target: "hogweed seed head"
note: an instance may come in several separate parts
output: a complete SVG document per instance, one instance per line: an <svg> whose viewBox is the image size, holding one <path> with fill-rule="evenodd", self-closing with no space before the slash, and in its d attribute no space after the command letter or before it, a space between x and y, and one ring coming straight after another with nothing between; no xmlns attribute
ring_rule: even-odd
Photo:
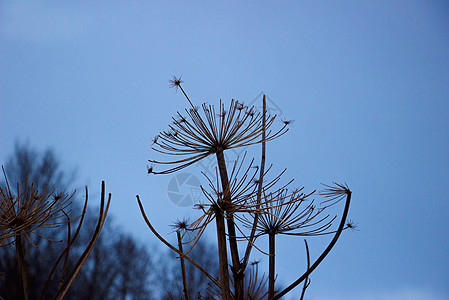
<svg viewBox="0 0 449 300"><path fill-rule="evenodd" d="M346 183L344 184L334 183L333 187L332 185L321 184L326 187L326 188L318 193L323 196L327 199L321 203L321 205L326 203L326 206L331 206L337 203L352 193Z"/></svg>
<svg viewBox="0 0 449 300"><path fill-rule="evenodd" d="M329 215L323 215L323 210L316 207L313 200L306 203L306 201L315 191L308 194L301 193L302 189L294 189L291 193L286 189L278 191L265 196L264 202L262 203L259 214L259 220L256 228L258 232L257 236L268 234L281 234L307 236L320 235L331 226L333 219L329 220ZM252 226L252 220L241 218L246 227Z"/></svg>
<svg viewBox="0 0 449 300"><path fill-rule="evenodd" d="M25 183L21 185L18 184L17 195L13 195L9 186L6 175L3 169L4 175L7 183L5 188L0 188L0 246L8 245L14 242L17 236L24 236L31 241L28 234L33 233L39 228L53 228L67 222L64 219L66 214L70 211L71 199L75 193L69 195L64 193L46 192L48 191L39 192L32 183L30 186Z"/></svg>
<svg viewBox="0 0 449 300"><path fill-rule="evenodd" d="M179 219L169 226L171 227L176 231L186 231L188 229L189 225L189 220L185 218L181 219L183 220L179 220Z"/></svg>
<svg viewBox="0 0 449 300"><path fill-rule="evenodd" d="M359 231L358 226L358 222L352 221L354 220L349 219L346 223L346 229L349 229L354 232L355 231Z"/></svg>
<svg viewBox="0 0 449 300"><path fill-rule="evenodd" d="M177 171L203 159L208 156L224 150L248 146L266 141L273 140L288 131L286 124L274 133L270 129L276 117L277 116L267 116L263 121L263 114L259 113L255 113L254 107L247 107L243 110L239 110L240 103L232 99L229 109L225 109L225 105L220 100L218 113L213 105L202 104L202 111L196 108L186 109L187 117L178 112L168 130L160 133L158 138L152 147L154 151L164 154L171 155L176 158L170 161L148 160L152 163L170 165L174 166L160 172L155 172L155 174L167 174ZM262 137L265 132L265 138Z"/></svg>
<svg viewBox="0 0 449 300"><path fill-rule="evenodd" d="M182 82L184 82L181 79L182 76L179 77L179 78L175 76L174 75L170 81L169 79L170 86L169 84L170 88L174 88L176 92L179 87L180 87Z"/></svg>

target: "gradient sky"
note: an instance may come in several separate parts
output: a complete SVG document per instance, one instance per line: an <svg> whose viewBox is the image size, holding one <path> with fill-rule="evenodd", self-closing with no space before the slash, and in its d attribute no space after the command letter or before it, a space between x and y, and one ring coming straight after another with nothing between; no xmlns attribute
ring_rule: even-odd
<svg viewBox="0 0 449 300"><path fill-rule="evenodd" d="M449 299L449 4L445 1L247 1L208 2L151 1L0 1L0 159L2 164L13 151L15 141L27 142L41 150L52 146L66 166L78 168L78 186L89 185L93 205L97 205L101 180L105 180L108 192L113 194L111 213L119 223L143 241L156 244L156 240L146 228L137 207L134 195L139 194L154 225L169 239L174 239L167 225L179 218L196 215L192 209L176 206L167 197L167 184L175 175L146 176L147 159L152 158L151 140L159 131L167 129L173 115L188 106L181 93L168 88L168 80L174 75L182 75L183 86L196 104L226 102L233 98L250 103L264 91L286 119L296 120L288 133L267 146L267 159L278 171L288 167L284 181L292 178L307 190L320 189L320 183L346 182L354 193L349 217L359 223L360 231L344 233L335 248L313 275L306 299L334 299ZM289 284L305 269L303 238L283 239L278 244L280 283ZM328 238L308 240L313 260L319 254ZM196 165L182 171L194 174L205 184ZM292 299L297 299L300 291L296 290Z"/></svg>

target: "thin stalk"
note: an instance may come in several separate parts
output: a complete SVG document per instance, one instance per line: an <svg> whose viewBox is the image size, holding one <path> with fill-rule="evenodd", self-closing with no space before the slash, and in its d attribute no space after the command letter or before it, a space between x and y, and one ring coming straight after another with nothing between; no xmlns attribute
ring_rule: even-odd
<svg viewBox="0 0 449 300"><path fill-rule="evenodd" d="M24 300L28 300L28 287L26 261L25 261L23 244L22 240L22 236L18 233L15 238L16 247L16 251L18 263L19 271L21 277L22 285L22 295Z"/></svg>
<svg viewBox="0 0 449 300"><path fill-rule="evenodd" d="M185 267L184 256L180 256L181 267L183 284L183 291L185 296L185 300L189 300L189 296L188 292L186 274ZM182 240L181 235L179 230L177 230L178 247L180 252L183 253Z"/></svg>
<svg viewBox="0 0 449 300"><path fill-rule="evenodd" d="M236 233L233 214L228 212L226 216L229 237L229 241L233 266L232 267L233 275L234 279L235 299L243 299L244 295L244 290L243 279L244 275L241 269L237 243L236 237ZM230 187L226 166L223 150L216 152L217 161L219 168L223 191L223 196L225 204L230 204L232 200L231 198Z"/></svg>
<svg viewBox="0 0 449 300"><path fill-rule="evenodd" d="M195 106L193 104L182 87L180 84L178 86L181 90L184 95L190 104L193 109L196 110Z"/></svg>
<svg viewBox="0 0 449 300"><path fill-rule="evenodd" d="M65 280L65 272L67 267L69 255L70 253L70 247L67 247L67 251L65 257L63 265L61 272L61 275L58 287L58 289L62 287L62 285ZM67 213L64 211L62 211L65 215L67 219L67 242L68 246L70 245L71 237L71 220Z"/></svg>
<svg viewBox="0 0 449 300"><path fill-rule="evenodd" d="M304 298L305 292L310 283L310 280L308 276L307 276L304 282L304 283L301 295L300 300L303 300ZM304 240L305 244L307 260L307 271L310 267L310 255L307 240Z"/></svg>
<svg viewBox="0 0 449 300"><path fill-rule="evenodd" d="M274 300L279 299L307 278L324 259L329 253L333 247L336 243L341 233L344 229L347 216L349 209L351 198L351 192L347 193L347 197L344 210L341 221L338 228L336 233L331 241L327 247L320 256L308 270L294 282L291 284L281 292L279 293L273 298Z"/></svg>
<svg viewBox="0 0 449 300"><path fill-rule="evenodd" d="M193 265L210 279L217 287L221 289L221 287L218 281L203 268L197 263L188 256L180 252L179 251L178 249L173 246L160 235L152 225L149 220L146 214L141 201L138 195L136 195L140 211L144 220L148 227L151 231L158 239L172 250L177 253L181 256L184 256L186 260L187 260Z"/></svg>
<svg viewBox="0 0 449 300"><path fill-rule="evenodd" d="M269 236L269 285L268 298L269 300L273 299L275 291L275 284L274 286L275 280L275 233L270 231Z"/></svg>
<svg viewBox="0 0 449 300"><path fill-rule="evenodd" d="M218 210L215 214L216 223L217 231L217 239L219 259L220 278L220 282L222 297L223 300L229 300L231 299L229 283L229 276L228 267L227 252L226 243L225 226L223 212Z"/></svg>
<svg viewBox="0 0 449 300"><path fill-rule="evenodd" d="M266 97L267 96L263 95L263 111L262 128L263 126L262 141L261 160L259 178L259 184L257 194L257 201L258 205L261 201L262 191L262 182L263 182L266 154L266 143L265 139L266 135L265 129L266 125L265 120L266 122ZM254 242L257 226L259 214L258 209L259 211L259 206L257 206L253 224L248 244L246 250L242 265L243 272L247 265Z"/></svg>
<svg viewBox="0 0 449 300"><path fill-rule="evenodd" d="M84 205L77 228L72 238L69 239L68 242L67 246L62 252L54 264L52 269L49 274L47 278L41 293L40 300L44 299L45 294L46 290L47 289L50 282L50 280L56 269L62 259L63 258L68 256L70 248L73 244L77 237L81 229L83 223L87 208L88 200L88 189L86 185L85 189L86 193ZM60 283L59 288L58 289L62 287ZM60 282L63 280L61 278Z"/></svg>
<svg viewBox="0 0 449 300"><path fill-rule="evenodd" d="M58 289L58 291L54 299L57 300L62 300L65 296L77 275L86 261L89 255L92 250L105 222L106 218L109 208L111 200L112 195L109 193L107 202L105 204L105 182L102 180L101 193L100 210L97 222L96 228L93 235L86 248L78 260L62 287Z"/></svg>

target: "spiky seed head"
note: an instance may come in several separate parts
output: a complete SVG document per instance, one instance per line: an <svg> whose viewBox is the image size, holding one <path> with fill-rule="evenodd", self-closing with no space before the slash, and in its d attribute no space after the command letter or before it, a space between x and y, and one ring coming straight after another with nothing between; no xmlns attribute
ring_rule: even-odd
<svg viewBox="0 0 449 300"><path fill-rule="evenodd" d="M170 88L174 88L175 90L176 92L177 90L180 86L183 81L181 79L182 76L178 77L174 76L173 77L170 81L169 79L170 86L169 84Z"/></svg>

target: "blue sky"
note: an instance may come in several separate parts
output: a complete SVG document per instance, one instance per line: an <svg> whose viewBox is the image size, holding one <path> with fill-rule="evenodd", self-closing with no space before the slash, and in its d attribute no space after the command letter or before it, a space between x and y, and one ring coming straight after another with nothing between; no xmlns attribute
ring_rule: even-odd
<svg viewBox="0 0 449 300"><path fill-rule="evenodd" d="M296 120L288 133L268 146L267 158L277 171L287 167L285 181L292 178L307 190L320 189L320 183L346 182L354 192L350 217L359 223L359 232L345 232L335 249L313 275L307 299L449 299L449 199L447 191L449 179L449 5L444 1L329 1L237 2L124 1L90 2L0 1L0 160L4 161L13 150L15 141L28 142L39 149L53 147L68 167L78 167L78 186L88 185L93 195L98 195L101 180L105 180L113 199L111 211L117 221L143 241L156 243L140 217L135 200L136 193L141 196L150 218L163 234L170 233L169 223L184 216L196 216L192 209L176 206L168 198L167 185L174 175L147 176L145 166L152 156L151 139L160 131L166 129L176 111L184 109L188 104L180 93L168 88L168 80L174 75L182 75L185 89L196 104L226 102L233 98L250 103L264 91L286 119ZM283 240L278 244L280 282L288 284L305 268L303 239ZM319 254L327 238L309 239L312 257ZM194 174L205 184L196 165L184 171Z"/></svg>

